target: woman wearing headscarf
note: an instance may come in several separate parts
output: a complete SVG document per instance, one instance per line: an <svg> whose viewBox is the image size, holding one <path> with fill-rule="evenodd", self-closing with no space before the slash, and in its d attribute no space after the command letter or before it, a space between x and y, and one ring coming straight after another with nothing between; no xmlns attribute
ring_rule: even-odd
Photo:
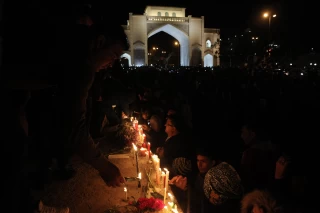
<svg viewBox="0 0 320 213"><path fill-rule="evenodd" d="M210 207L210 212L220 213L229 212L234 212L232 213L240 212L240 202L243 195L243 189L240 177L236 171L232 166L225 162L221 162L221 163L211 168L207 173L204 180L204 187L203 185L205 195L212 205Z"/></svg>

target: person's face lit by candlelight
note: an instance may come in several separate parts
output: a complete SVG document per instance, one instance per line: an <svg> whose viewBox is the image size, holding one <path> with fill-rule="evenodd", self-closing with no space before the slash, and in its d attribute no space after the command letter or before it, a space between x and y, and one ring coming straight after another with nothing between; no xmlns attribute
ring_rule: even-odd
<svg viewBox="0 0 320 213"><path fill-rule="evenodd" d="M168 137L170 137L174 135L176 135L174 134L178 131L177 130L173 124L172 123L171 119L167 119L165 126L165 128L166 126L165 131L168 135Z"/></svg>
<svg viewBox="0 0 320 213"><path fill-rule="evenodd" d="M215 164L215 161L210 159L209 157L201 155L197 155L197 165L200 173L203 174L207 173L211 167L212 168Z"/></svg>

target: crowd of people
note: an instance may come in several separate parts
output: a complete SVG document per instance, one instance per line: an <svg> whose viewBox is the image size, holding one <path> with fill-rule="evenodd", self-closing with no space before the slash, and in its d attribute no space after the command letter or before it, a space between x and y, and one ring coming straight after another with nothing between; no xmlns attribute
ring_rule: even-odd
<svg viewBox="0 0 320 213"><path fill-rule="evenodd" d="M288 81L269 79L254 79L249 76L238 79L215 76L210 72L201 73L191 72L174 73L151 70L138 70L129 74L120 66L120 57L124 51L130 48L126 35L122 27L92 16L88 6L76 10L64 23L55 28L54 45L48 44L50 60L45 64L39 62L41 53L17 60L17 52L7 54L3 63L2 72L3 122L2 135L10 135L10 142L5 143L5 150L10 152L12 178L8 181L12 187L10 194L13 202L12 208L13 212L54 212L69 213L69 209L46 206L39 198L32 197L31 189L43 187L50 173L54 180L69 179L73 177L75 172L69 160L74 154L97 170L106 184L111 187L119 187L125 181L119 168L109 161L99 150L96 141L104 136L105 130L116 131L118 126L129 117L133 116L137 117L147 138L152 144L152 151L160 157L161 166L170 169L170 184L184 212L252 212L256 213L295 212L310 211L313 207L309 186L313 183L313 143L318 124L312 124L311 118L317 123L319 102L318 81L307 82L296 79ZM5 49L14 42L11 38L4 37ZM298 145L292 145L298 140Z"/></svg>

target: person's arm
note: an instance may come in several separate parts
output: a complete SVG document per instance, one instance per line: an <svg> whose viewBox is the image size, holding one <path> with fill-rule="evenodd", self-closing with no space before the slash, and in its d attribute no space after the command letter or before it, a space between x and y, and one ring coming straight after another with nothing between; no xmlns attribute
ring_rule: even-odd
<svg viewBox="0 0 320 213"><path fill-rule="evenodd" d="M281 203L286 202L286 199L288 199L290 192L290 182L288 176L287 178L287 174L288 166L289 166L291 162L289 158L284 158L286 157L281 156L276 163L275 170L275 176L273 181L269 187L270 190L277 200Z"/></svg>
<svg viewBox="0 0 320 213"><path fill-rule="evenodd" d="M61 103L62 107L66 106L71 114L67 116L69 114L64 114L64 122L69 123L67 126L71 127L71 135L67 131L68 136L68 140L67 144L68 148L73 150L86 162L91 165L98 170L101 176L105 181L107 185L112 186L118 186L125 181L124 180L120 173L119 169L106 158L95 145L94 142L89 133L88 122L86 119L86 106L87 102L88 92L92 85L94 78L95 70L88 65L84 65L79 71L79 75L84 75L76 78L76 79L80 78L81 80L66 88L70 88L69 90L65 90L65 95L70 97L64 97L69 100L65 103ZM69 103L69 106L64 105Z"/></svg>

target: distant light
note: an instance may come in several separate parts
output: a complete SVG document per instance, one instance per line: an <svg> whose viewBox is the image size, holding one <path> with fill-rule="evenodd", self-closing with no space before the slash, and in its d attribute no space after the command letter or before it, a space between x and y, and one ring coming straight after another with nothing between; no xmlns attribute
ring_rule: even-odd
<svg viewBox="0 0 320 213"><path fill-rule="evenodd" d="M292 63L290 63L290 66L292 66Z"/></svg>
<svg viewBox="0 0 320 213"><path fill-rule="evenodd" d="M313 63L310 63L310 65L313 65Z"/></svg>
<svg viewBox="0 0 320 213"><path fill-rule="evenodd" d="M263 15L264 17L268 17L270 15L268 13L264 13Z"/></svg>
<svg viewBox="0 0 320 213"><path fill-rule="evenodd" d="M301 77L302 76L305 74L301 73Z"/></svg>
<svg viewBox="0 0 320 213"><path fill-rule="evenodd" d="M278 15L274 14L273 17L276 17Z"/></svg>
<svg viewBox="0 0 320 213"><path fill-rule="evenodd" d="M314 66L317 66L317 63L314 63Z"/></svg>
<svg viewBox="0 0 320 213"><path fill-rule="evenodd" d="M258 37L256 37L256 40L258 40Z"/></svg>

